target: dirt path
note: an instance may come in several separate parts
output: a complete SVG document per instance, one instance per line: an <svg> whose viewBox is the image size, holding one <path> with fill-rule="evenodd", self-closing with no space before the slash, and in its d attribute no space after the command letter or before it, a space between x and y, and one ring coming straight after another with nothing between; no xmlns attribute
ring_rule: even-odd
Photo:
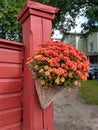
<svg viewBox="0 0 98 130"><path fill-rule="evenodd" d="M77 96L78 90L74 89L76 90L72 90L70 93L65 91L65 89L61 94L60 93L57 97L54 102L54 124L55 130L98 130L98 104L97 106L95 105L91 105L87 104L79 99Z"/></svg>

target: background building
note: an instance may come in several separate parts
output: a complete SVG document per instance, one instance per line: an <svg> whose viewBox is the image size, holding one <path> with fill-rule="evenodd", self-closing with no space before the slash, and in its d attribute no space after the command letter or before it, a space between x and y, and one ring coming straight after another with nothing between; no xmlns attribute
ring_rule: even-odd
<svg viewBox="0 0 98 130"><path fill-rule="evenodd" d="M63 36L62 41L65 43L69 43L73 45L78 49L81 51L85 52L85 53L87 56L91 64L98 64L98 32L94 32L96 33L89 33L85 34L77 33L68 33Z"/></svg>

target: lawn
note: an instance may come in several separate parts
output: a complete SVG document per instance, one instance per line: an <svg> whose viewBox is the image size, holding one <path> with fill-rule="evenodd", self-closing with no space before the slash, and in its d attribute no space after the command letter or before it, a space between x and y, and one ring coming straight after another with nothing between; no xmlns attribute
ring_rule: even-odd
<svg viewBox="0 0 98 130"><path fill-rule="evenodd" d="M84 99L85 99L86 102L90 104L98 105L98 82L95 80L87 80L86 82L82 83L81 88L80 86L79 96Z"/></svg>

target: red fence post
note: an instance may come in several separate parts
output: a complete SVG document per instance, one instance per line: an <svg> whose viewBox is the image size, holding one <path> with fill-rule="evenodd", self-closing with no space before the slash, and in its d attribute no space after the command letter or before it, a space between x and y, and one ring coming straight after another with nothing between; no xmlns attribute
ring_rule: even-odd
<svg viewBox="0 0 98 130"><path fill-rule="evenodd" d="M27 64L26 66L26 61L28 57L32 56L32 54L37 45L44 41L50 40L50 38L52 30L52 20L54 19L55 15L58 11L58 9L35 2L28 1L26 5L24 7L19 14L17 18L20 23L22 24L23 34L24 52L24 96L23 101L24 99L23 114L23 130L53 130L53 104L50 105L46 110L42 110L40 107L40 106L37 94L35 88L34 80L32 79L32 75L28 68Z"/></svg>

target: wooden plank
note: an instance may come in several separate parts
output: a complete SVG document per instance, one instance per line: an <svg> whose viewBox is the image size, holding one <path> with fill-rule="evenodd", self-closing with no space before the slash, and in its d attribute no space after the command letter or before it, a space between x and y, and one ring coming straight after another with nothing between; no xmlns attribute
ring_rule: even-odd
<svg viewBox="0 0 98 130"><path fill-rule="evenodd" d="M15 44L11 45L10 45L6 43L4 44L5 43L0 43L0 48L4 48L9 49L21 51L23 50L23 49L22 45L21 47L19 46L13 45Z"/></svg>
<svg viewBox="0 0 98 130"><path fill-rule="evenodd" d="M0 48L0 62L5 62L18 63L22 63L22 51L19 51L7 49Z"/></svg>
<svg viewBox="0 0 98 130"><path fill-rule="evenodd" d="M44 128L48 128L49 130L53 130L54 129L53 126L53 103L52 103L46 108L48 109L43 110L43 124ZM52 27L51 20L47 19L43 19L42 21L43 25L43 41L47 41L50 40L51 32ZM46 34L47 31L47 36Z"/></svg>
<svg viewBox="0 0 98 130"><path fill-rule="evenodd" d="M31 9L33 11L37 11L33 13L29 12L29 14L37 15L37 17L44 17L48 19L51 18L49 19L53 19L55 16L55 12L56 14L59 10L60 9L49 6L41 4L37 2L32 2L28 0L27 6L26 4L24 7L18 15L17 18L21 24L22 23L27 19L26 15L27 17L27 10L28 12L27 8L29 8L29 11Z"/></svg>
<svg viewBox="0 0 98 130"><path fill-rule="evenodd" d="M22 95L21 91L22 91L22 56L23 44L21 43L16 42L2 39L0 39L0 130L21 130L21 118L22 120L21 113L22 101L21 99Z"/></svg>
<svg viewBox="0 0 98 130"><path fill-rule="evenodd" d="M14 78L18 77L22 77L22 65L20 64L10 64L0 63L0 78L8 78L13 77Z"/></svg>
<svg viewBox="0 0 98 130"><path fill-rule="evenodd" d="M0 43L7 44L10 46L12 45L16 46L15 45L19 47L22 47L23 45L23 43L19 42L17 42L13 41L0 38Z"/></svg>
<svg viewBox="0 0 98 130"><path fill-rule="evenodd" d="M41 11L43 12L41 12L37 10L38 11L30 9L30 13L35 15L38 16L42 16L44 18L50 19L50 20L54 18L55 15L51 15L51 13L47 14L48 13Z"/></svg>
<svg viewBox="0 0 98 130"><path fill-rule="evenodd" d="M20 108L16 108L18 109L13 109L4 111L0 111L0 128L2 125L2 127L6 125L10 125L15 123L20 122L21 118L21 112Z"/></svg>
<svg viewBox="0 0 98 130"><path fill-rule="evenodd" d="M10 108L21 107L21 95L23 94L19 93L15 93L11 94L1 94L0 97L0 110L9 109Z"/></svg>
<svg viewBox="0 0 98 130"><path fill-rule="evenodd" d="M42 118L42 108L41 110L40 106L37 93L35 88L34 81L32 77L32 74L28 68L28 66L26 64L27 58L31 56L32 56L34 50L38 45L38 44L42 42L42 29L41 22L42 22L41 18L40 18L33 16L29 18L28 19L24 24L24 28L23 26L24 34L22 35L24 35L23 39L24 39L25 52L23 53L25 53L24 62L24 91L23 102L24 100L23 106L24 104L23 109L23 119L24 123L23 130L33 130L33 129L37 130L41 130L43 129ZM32 27L29 27L30 26Z"/></svg>
<svg viewBox="0 0 98 130"><path fill-rule="evenodd" d="M19 92L22 90L22 78L17 78L15 79L0 79L0 94L6 93Z"/></svg>
<svg viewBox="0 0 98 130"><path fill-rule="evenodd" d="M42 19L43 29L43 41L49 41L51 37L51 31L52 29L51 20L47 19L42 18L44 19ZM47 31L47 36L46 34ZM48 25L48 26L47 27L47 25Z"/></svg>
<svg viewBox="0 0 98 130"><path fill-rule="evenodd" d="M9 126L0 127L0 130L21 130L21 124L19 123L15 123L17 124L7 125Z"/></svg>

